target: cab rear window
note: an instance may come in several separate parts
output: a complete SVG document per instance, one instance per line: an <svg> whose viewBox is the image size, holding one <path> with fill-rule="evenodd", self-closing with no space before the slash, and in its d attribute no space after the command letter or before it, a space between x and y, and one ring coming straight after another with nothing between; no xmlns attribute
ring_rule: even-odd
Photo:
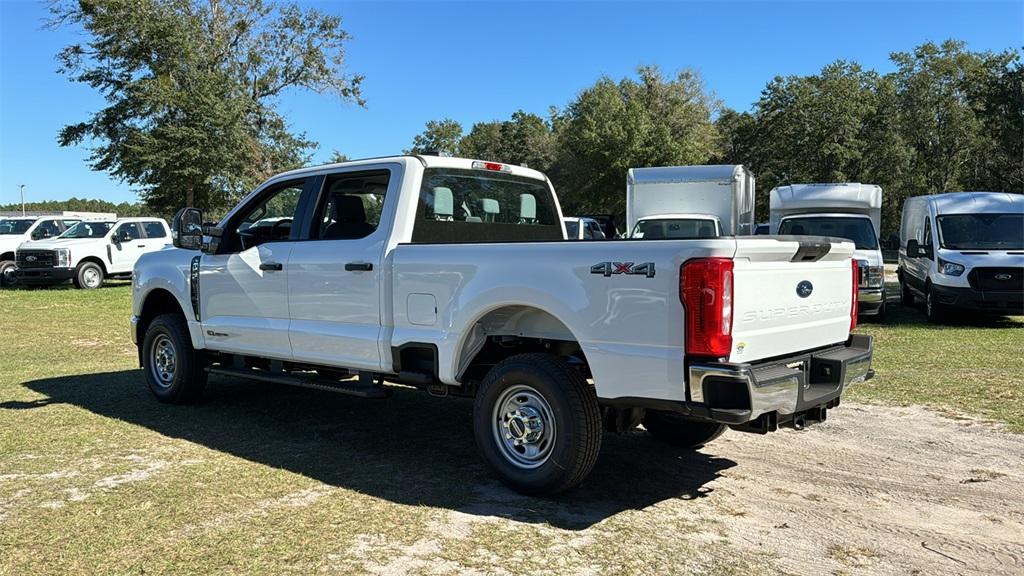
<svg viewBox="0 0 1024 576"><path fill-rule="evenodd" d="M539 241L563 241L561 226L548 182L494 171L454 169L450 168L431 168L425 170L412 238L413 243L453 243Z"/></svg>

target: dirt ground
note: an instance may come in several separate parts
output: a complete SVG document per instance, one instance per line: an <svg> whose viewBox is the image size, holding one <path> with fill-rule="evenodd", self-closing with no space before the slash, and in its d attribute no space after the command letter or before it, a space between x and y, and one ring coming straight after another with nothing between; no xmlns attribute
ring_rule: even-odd
<svg viewBox="0 0 1024 576"><path fill-rule="evenodd" d="M767 438L731 432L704 450L740 463L708 484L709 497L668 508L693 517L715 515L723 521L725 538L743 555L769 555L774 568L796 574L852 573L861 574L1024 574L1024 437L995 430L993 426L970 419L951 419L922 408L847 404L830 413L830 421L805 431L786 431Z"/></svg>

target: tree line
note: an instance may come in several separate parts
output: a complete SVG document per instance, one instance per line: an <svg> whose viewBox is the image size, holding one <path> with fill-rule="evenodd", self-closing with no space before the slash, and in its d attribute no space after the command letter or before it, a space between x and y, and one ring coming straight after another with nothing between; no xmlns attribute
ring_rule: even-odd
<svg viewBox="0 0 1024 576"><path fill-rule="evenodd" d="M154 215L148 207L141 203L131 203L127 202L115 203L99 199L88 199L73 197L67 200L61 200L28 202L24 205L26 212L49 212L72 211L82 212L113 213L120 217L129 217L150 216ZM0 212L20 213L22 209L22 203L0 205Z"/></svg>
<svg viewBox="0 0 1024 576"><path fill-rule="evenodd" d="M928 42L910 51L891 54L894 71L882 74L850 61L835 61L811 76L778 76L769 81L750 111L726 109L693 71L685 70L669 78L655 67L639 67L636 77L615 81L604 76L562 108L551 108L547 118L518 110L507 120L474 123L467 133L458 122L448 119L429 121L408 152L436 151L530 166L550 175L567 214L624 213L625 173L629 167L707 164L745 164L756 174L758 221L767 221L769 189L787 183L856 181L881 185L884 191L883 238L898 231L903 199L914 195L967 190L1024 192L1024 72L1019 51L971 52L962 41L949 40L939 44Z"/></svg>
<svg viewBox="0 0 1024 576"><path fill-rule="evenodd" d="M726 109L693 70L667 76L656 67L639 67L635 76L616 80L603 77L545 116L517 110L509 119L473 123L467 131L452 119L433 120L413 141L409 151L440 150L459 155L527 165L549 173L568 213L624 213L625 172L630 167L740 162L751 167L758 178L758 218L766 219L768 190L782 183L856 181L880 184L885 191L884 234L894 232L905 196L967 189L1024 191L1024 74L1019 50L977 52L954 40L891 54L894 71L882 74L848 61L833 62L814 75L774 77L748 112ZM184 204L201 207L212 216L223 213L256 184L275 173L308 164L319 144L292 129L278 110L279 98L286 91L311 90L362 106L361 76L347 71L345 49L350 39L339 16L292 3L258 0L50 0L50 26L74 28L76 40L58 53L59 70L72 81L89 85L103 97L105 105L81 121L66 126L57 134L60 146L87 146L90 166L134 187L150 213L168 216ZM346 159L340 151L331 160Z"/></svg>

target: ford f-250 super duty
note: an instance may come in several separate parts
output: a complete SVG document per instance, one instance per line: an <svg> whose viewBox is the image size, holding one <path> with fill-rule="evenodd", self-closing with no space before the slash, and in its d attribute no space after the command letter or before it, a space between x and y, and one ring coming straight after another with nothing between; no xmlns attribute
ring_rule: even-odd
<svg viewBox="0 0 1024 576"><path fill-rule="evenodd" d="M474 434L480 452L505 483L525 493L550 495L583 481L596 461L603 430L624 431L643 424L651 434L676 446L699 447L730 427L760 433L822 421L848 385L871 377L871 339L850 333L856 321L857 270L849 241L810 237L726 237L698 240L614 241L587 243L565 241L561 210L549 180L538 171L499 163L427 156L404 156L350 162L283 173L262 184L216 225L204 227L200 211L184 208L171 225L176 248L142 255L134 270L132 334L149 388L160 401L182 403L198 399L211 372L374 397L387 396L386 381L423 388L433 395L474 396Z"/></svg>

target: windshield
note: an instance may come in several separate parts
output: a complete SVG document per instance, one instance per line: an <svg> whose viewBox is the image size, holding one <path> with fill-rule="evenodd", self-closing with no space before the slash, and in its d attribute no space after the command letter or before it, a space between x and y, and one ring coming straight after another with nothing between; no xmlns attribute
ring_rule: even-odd
<svg viewBox="0 0 1024 576"><path fill-rule="evenodd" d="M12 220L0 220L0 235L17 235L24 234L31 226L34 222L34 220L26 220L22 219L18 220L10 219Z"/></svg>
<svg viewBox="0 0 1024 576"><path fill-rule="evenodd" d="M713 238L717 237L715 221L706 219L650 219L638 221L631 236L633 238L658 239L692 239Z"/></svg>
<svg viewBox="0 0 1024 576"><path fill-rule="evenodd" d="M848 239L854 242L856 249L863 250L878 250L878 241L871 220L867 218L857 217L833 217L812 216L804 217L787 218L780 224L779 235L800 235L823 236Z"/></svg>
<svg viewBox="0 0 1024 576"><path fill-rule="evenodd" d="M565 223L567 238L572 239L578 238L579 226L579 221L575 220L566 220Z"/></svg>
<svg viewBox="0 0 1024 576"><path fill-rule="evenodd" d="M940 247L955 250L1024 250L1024 214L1004 214L980 213L978 214L960 214L937 216Z"/></svg>
<svg viewBox="0 0 1024 576"><path fill-rule="evenodd" d="M104 237L114 224L113 222L87 222L83 221L76 224L59 236L59 238L100 238Z"/></svg>

